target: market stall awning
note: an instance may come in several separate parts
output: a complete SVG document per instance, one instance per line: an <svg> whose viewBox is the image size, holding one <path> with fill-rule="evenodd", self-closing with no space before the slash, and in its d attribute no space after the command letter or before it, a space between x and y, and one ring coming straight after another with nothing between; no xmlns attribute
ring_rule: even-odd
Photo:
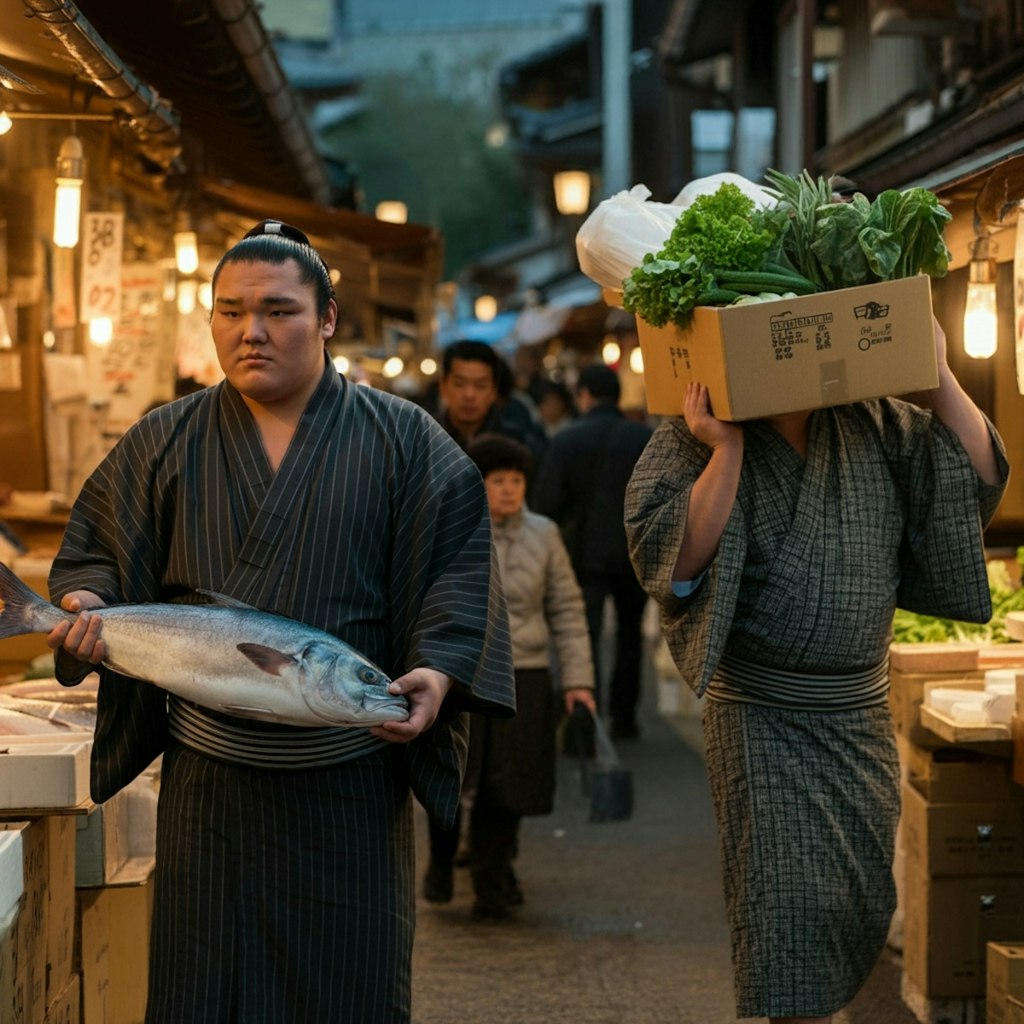
<svg viewBox="0 0 1024 1024"><path fill-rule="evenodd" d="M9 72L6 87L0 75L0 99L12 113L75 112L116 115L136 141L141 154L160 170L183 170L175 162L181 153L189 169L229 175L286 193L328 201L330 190L326 170L314 147L296 98L289 86L254 5L245 0L41 0L0 0L0 65Z"/></svg>

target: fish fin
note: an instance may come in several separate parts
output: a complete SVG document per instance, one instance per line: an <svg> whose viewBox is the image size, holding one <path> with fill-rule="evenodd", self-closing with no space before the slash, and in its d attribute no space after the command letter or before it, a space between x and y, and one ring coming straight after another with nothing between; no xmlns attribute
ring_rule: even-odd
<svg viewBox="0 0 1024 1024"><path fill-rule="evenodd" d="M196 592L210 599L212 603L220 606L255 611L259 611L255 607L251 605L229 596L215 591L197 588Z"/></svg>
<svg viewBox="0 0 1024 1024"><path fill-rule="evenodd" d="M12 571L4 564L0 562L0 639L36 632L48 632L67 615L34 592Z"/></svg>
<svg viewBox="0 0 1024 1024"><path fill-rule="evenodd" d="M280 676L285 668L289 665L293 665L295 661L293 657L273 648L264 645L252 643L241 643L236 646L239 651L261 670L271 675Z"/></svg>

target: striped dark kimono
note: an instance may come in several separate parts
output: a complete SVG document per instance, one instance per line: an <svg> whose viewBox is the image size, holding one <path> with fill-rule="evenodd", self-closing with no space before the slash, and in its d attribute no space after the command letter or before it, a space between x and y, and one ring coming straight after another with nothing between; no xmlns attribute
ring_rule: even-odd
<svg viewBox="0 0 1024 1024"><path fill-rule="evenodd" d="M511 715L515 702L506 614L496 574L485 494L476 468L430 416L409 402L344 381L328 363L278 472L270 469L257 429L239 394L227 382L156 409L132 428L81 489L49 581L55 601L70 590L90 589L109 603L194 600L197 590L215 591L340 636L394 677L421 665L439 669L457 680L434 727L411 744L384 747L327 769L269 771L219 763L169 739L165 693L103 669L92 768L93 799L106 800L164 751L149 1021L398 1021L408 1019L413 909L410 787L441 821L454 818L466 753L465 710ZM61 656L57 674L71 684L82 666Z"/></svg>
<svg viewBox="0 0 1024 1024"><path fill-rule="evenodd" d="M987 486L979 479L957 437L927 411L898 400L885 399L812 412L806 461L765 422L744 423L744 457L738 495L714 561L696 591L685 600L672 595L671 577L683 537L691 488L707 462L711 451L691 436L682 418L662 422L636 467L626 496L626 525L637 575L660 606L665 637L682 676L700 694L705 694L725 655L748 665L826 679L878 666L886 660L894 607L982 622L992 615L981 534L1006 486ZM898 766L883 684L867 707L828 711L826 701L787 708L784 693L762 703L707 701L704 717L708 769L721 833L726 895L732 931L739 1017L827 1016L848 1003L865 979L885 941L894 902L891 862L899 809ZM991 430L1005 479L1007 469L1000 438Z"/></svg>

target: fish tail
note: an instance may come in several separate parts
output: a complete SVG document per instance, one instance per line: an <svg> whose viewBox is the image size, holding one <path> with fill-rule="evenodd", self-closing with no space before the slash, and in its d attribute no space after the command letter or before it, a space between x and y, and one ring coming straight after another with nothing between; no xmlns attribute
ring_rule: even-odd
<svg viewBox="0 0 1024 1024"><path fill-rule="evenodd" d="M34 592L5 565L0 562L0 639L36 632L48 632L65 617L52 605Z"/></svg>

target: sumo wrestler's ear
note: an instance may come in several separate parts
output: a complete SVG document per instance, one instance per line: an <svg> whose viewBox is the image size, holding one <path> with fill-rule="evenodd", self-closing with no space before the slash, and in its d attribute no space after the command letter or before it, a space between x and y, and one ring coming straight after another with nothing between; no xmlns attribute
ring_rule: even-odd
<svg viewBox="0 0 1024 1024"><path fill-rule="evenodd" d="M326 343L334 334L337 326L338 316L338 308L335 299L331 298L328 301L321 323L320 333L322 338Z"/></svg>

